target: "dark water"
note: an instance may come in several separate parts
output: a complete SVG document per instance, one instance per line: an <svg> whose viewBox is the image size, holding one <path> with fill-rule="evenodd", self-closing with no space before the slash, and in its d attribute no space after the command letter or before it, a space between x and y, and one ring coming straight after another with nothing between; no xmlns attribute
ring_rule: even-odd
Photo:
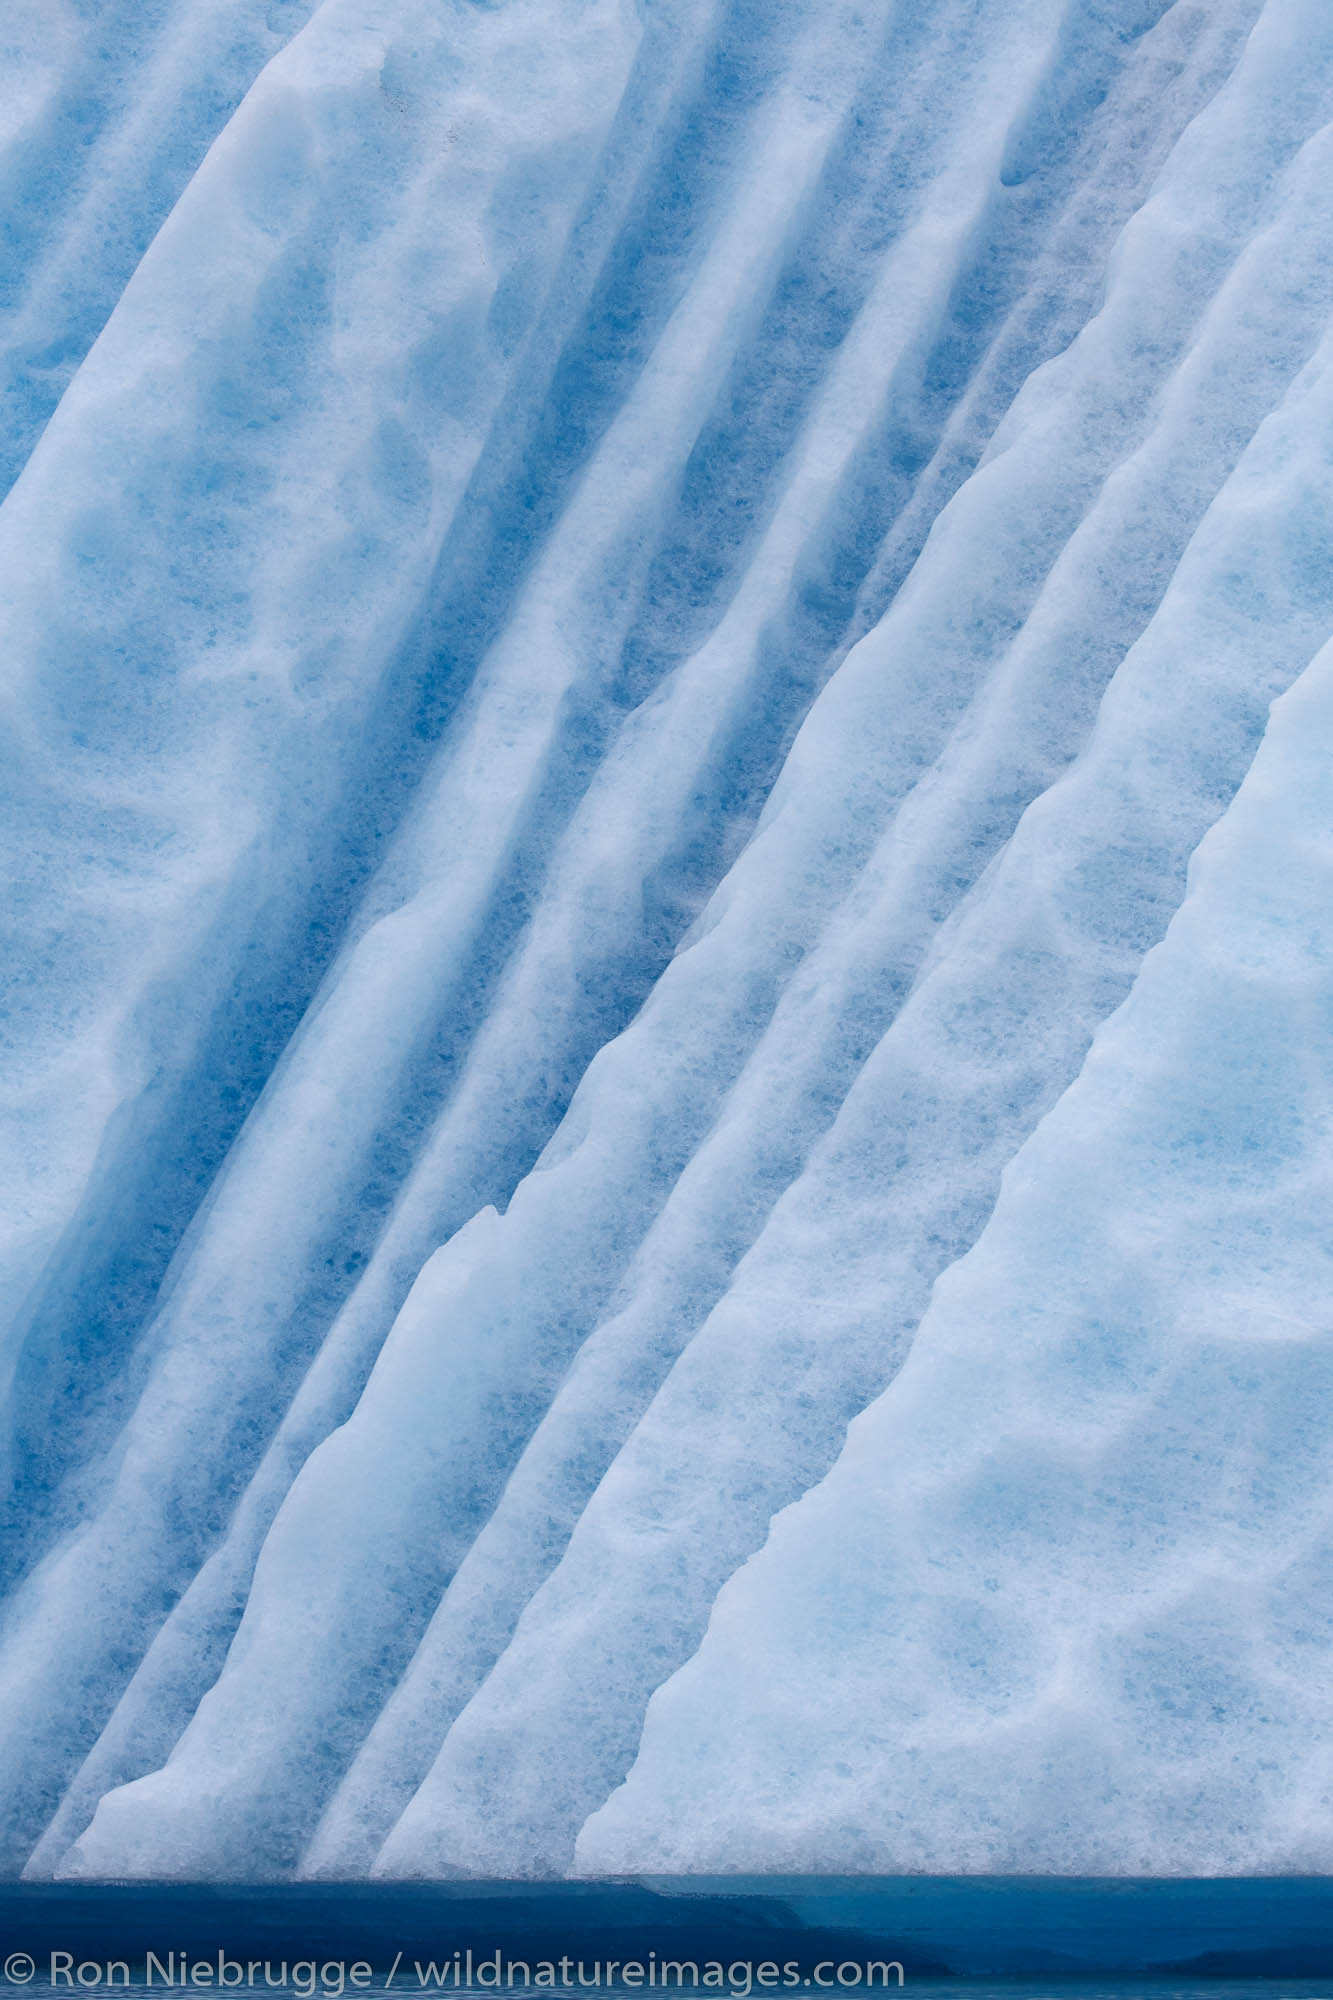
<svg viewBox="0 0 1333 2000"><path fill-rule="evenodd" d="M1080 1995L1082 2000L1201 2000L1213 1993L1231 2000L1333 2000L1333 1880L1322 1878L1161 1881L1030 1878L735 1878L576 1884L289 1885L275 1886L12 1885L0 1887L0 1994L105 1993L293 1992L313 2000L344 1994L590 1992L800 1996L920 1988L941 2000L952 1994Z"/></svg>

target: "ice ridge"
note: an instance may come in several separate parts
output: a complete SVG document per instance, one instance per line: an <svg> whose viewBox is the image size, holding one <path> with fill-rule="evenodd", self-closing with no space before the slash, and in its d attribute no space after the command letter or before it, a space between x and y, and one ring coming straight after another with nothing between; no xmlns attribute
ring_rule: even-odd
<svg viewBox="0 0 1333 2000"><path fill-rule="evenodd" d="M6 1530L0 1632L0 1868L49 1879L961 1869L1195 1873L1329 1868L1329 1495L1311 1414L1325 1401L1328 758L1333 748L1333 20L1322 0L801 0L319 0L19 9L3 54L18 82L0 139L8 488L0 513L9 859L0 1308Z"/></svg>

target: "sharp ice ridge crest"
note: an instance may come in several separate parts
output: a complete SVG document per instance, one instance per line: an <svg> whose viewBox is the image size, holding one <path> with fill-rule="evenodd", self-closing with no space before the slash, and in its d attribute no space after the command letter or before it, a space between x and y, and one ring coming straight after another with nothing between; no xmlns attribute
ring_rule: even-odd
<svg viewBox="0 0 1333 2000"><path fill-rule="evenodd" d="M1280 1583L1310 1605L1326 1482L1279 1421L1316 1388L1320 1066L1290 1057L1322 987L1320 746L1329 736L1333 25L1317 0L946 0L930 9L716 0L508 0L500 7L178 0L137 25L131 8L20 10L13 128L1 131L0 365L13 388L0 518L15 844L1 1341L10 1551L0 1636L2 1865L38 1877L425 1876L750 1868L1208 1870L1327 1865L1314 1767L1245 1820L1180 1711L1164 1763L1108 1779L1109 1742L1149 1742L1164 1676L1208 1678L1237 1776L1287 1768L1322 1721L1276 1601ZM1229 1607L1185 1575L1230 1575L1244 1532L1219 1442L1231 1423L1272 1459L1273 1531ZM1172 1384L1196 1414L1201 1515L1156 1491ZM1111 1579L1101 1601L1060 1562L1060 1523ZM836 1749L853 1716L877 1748L863 1783ZM1151 1619L1114 1552L1142 1548ZM1276 1217L1250 1153L1288 1190Z"/></svg>

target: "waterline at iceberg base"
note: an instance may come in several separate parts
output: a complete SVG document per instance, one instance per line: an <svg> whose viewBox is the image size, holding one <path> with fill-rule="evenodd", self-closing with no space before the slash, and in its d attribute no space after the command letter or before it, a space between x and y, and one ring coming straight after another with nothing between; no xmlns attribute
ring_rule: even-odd
<svg viewBox="0 0 1333 2000"><path fill-rule="evenodd" d="M303 2000L344 2000L344 1995L664 1993L727 2000L774 1994L793 2000L924 1988L933 2000L1274 2000L1326 2000L1333 1959L1333 1883L1326 1879L835 1878L731 1876L500 1884L478 1881L230 1884L42 1882L0 1886L0 1938L25 1941L5 1962L5 1978L43 1996L101 1989L159 1995L208 1986L250 1995L281 1990Z"/></svg>
<svg viewBox="0 0 1333 2000"><path fill-rule="evenodd" d="M8 849L0 1330L6 1476L0 1674L0 1872L38 1882L865 1874L1320 1875L1333 1861L1333 7L1300 0L22 0L0 33L0 375L5 382L0 561Z"/></svg>

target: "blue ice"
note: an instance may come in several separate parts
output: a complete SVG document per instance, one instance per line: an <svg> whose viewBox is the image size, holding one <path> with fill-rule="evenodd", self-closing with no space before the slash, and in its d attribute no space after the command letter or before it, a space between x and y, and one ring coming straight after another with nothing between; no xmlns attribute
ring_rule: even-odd
<svg viewBox="0 0 1333 2000"><path fill-rule="evenodd" d="M643 1871L1227 1873L1331 1868L1327 1403L1333 509L1333 20L1323 0L802 0L184 0L20 5L0 33L0 357L6 866L0 1319L5 1531L0 1605L0 1869L37 1878L534 1877Z"/></svg>

